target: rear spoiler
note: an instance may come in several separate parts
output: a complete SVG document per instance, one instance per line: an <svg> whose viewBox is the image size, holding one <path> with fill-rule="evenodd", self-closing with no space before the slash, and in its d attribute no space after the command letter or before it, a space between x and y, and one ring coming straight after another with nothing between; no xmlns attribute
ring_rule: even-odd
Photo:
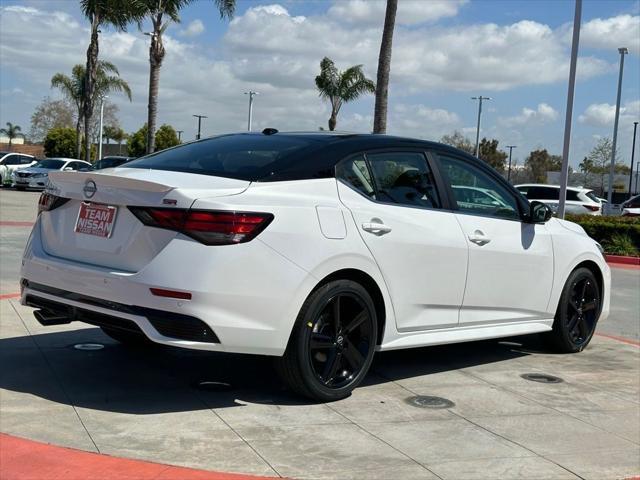
<svg viewBox="0 0 640 480"><path fill-rule="evenodd" d="M56 191L81 190L84 185L89 181L93 181L102 187L112 187L120 189L159 193L167 192L174 189L175 187L146 180L142 180L134 178L129 178L121 174L117 176L93 171L85 172L79 172L73 171L69 172L59 171L55 171L48 174L51 185L46 188L54 193Z"/></svg>

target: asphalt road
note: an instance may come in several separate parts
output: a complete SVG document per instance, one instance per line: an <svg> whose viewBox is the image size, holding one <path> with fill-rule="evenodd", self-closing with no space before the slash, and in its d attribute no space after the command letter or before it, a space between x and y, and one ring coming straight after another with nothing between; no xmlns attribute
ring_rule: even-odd
<svg viewBox="0 0 640 480"><path fill-rule="evenodd" d="M30 231L29 223L35 220L39 192L22 192L6 189L0 189L0 295L15 293L19 290L18 285L21 254ZM612 307L610 318L599 325L598 332L628 338L638 341L640 337L640 270L623 269L614 267L612 271L613 286L611 303Z"/></svg>

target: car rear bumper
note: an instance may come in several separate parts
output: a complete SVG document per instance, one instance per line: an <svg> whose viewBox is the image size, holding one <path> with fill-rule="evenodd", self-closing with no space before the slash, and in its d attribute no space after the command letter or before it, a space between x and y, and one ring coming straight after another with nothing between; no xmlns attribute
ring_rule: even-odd
<svg viewBox="0 0 640 480"><path fill-rule="evenodd" d="M66 315L73 321L80 321L100 326L113 326L119 322L125 327L139 330L156 343L191 349L267 355L283 355L297 313L315 281L308 273L256 239L245 244L222 247L207 247L180 235L171 242L144 268L137 272L125 272L54 257L44 252L40 235L40 223L38 219L25 249L21 274L23 279L21 304L43 308ZM153 296L150 287L192 293L191 300Z"/></svg>

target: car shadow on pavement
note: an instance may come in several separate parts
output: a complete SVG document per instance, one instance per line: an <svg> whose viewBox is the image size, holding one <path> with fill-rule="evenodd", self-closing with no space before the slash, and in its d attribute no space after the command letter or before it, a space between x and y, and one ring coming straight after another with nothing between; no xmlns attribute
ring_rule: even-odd
<svg viewBox="0 0 640 480"><path fill-rule="evenodd" d="M0 339L0 388L9 391L26 393L57 403L98 410L135 414L150 414L243 406L242 402L276 405L302 405L314 403L287 391L275 372L272 357L206 352L160 346L128 347L111 340L98 329L91 328L69 331ZM376 385L404 379L506 361L534 353L540 344L535 336L485 341L377 353L370 373L363 385ZM85 342L95 342L105 345L101 350L77 350L74 345Z"/></svg>

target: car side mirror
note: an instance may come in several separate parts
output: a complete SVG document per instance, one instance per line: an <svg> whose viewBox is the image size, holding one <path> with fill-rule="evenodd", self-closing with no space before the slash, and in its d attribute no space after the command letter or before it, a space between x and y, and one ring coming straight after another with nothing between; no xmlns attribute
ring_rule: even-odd
<svg viewBox="0 0 640 480"><path fill-rule="evenodd" d="M528 218L529 223L545 223L550 220L553 215L553 211L545 204L541 202L537 201L530 202L530 206Z"/></svg>

